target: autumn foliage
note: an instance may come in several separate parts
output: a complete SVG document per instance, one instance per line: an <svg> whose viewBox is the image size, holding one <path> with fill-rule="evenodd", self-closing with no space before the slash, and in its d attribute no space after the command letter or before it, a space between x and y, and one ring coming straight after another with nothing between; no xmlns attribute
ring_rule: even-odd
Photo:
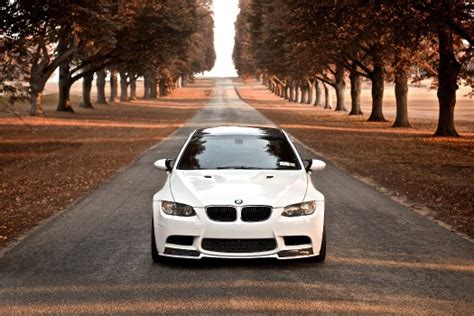
<svg viewBox="0 0 474 316"><path fill-rule="evenodd" d="M372 109L368 121L385 121L383 106L384 84L388 81L394 82L397 102L397 115L393 127L409 127L407 107L408 83L432 77L437 85L440 111L438 127L435 136L458 136L454 124L454 110L458 84L472 84L472 74L468 70L473 57L474 17L474 4L470 1L453 0L381 1L352 0L328 1L240 0L241 11L236 22L236 38L233 56L239 75L243 77L254 76L262 79L272 92L291 101L329 107L328 92L322 100L323 92L333 88L337 97L335 111L346 111L344 92L348 76L351 88L351 115L360 115L360 78L367 78L372 83Z"/></svg>
<svg viewBox="0 0 474 316"><path fill-rule="evenodd" d="M3 1L1 5L1 68L0 79L6 93L14 97L27 93L31 101L31 115L42 114L41 102L45 84L52 74L59 69L59 98L57 110L73 112L69 95L72 84L82 78L83 84L83 99L81 106L91 108L90 92L94 75L97 74L98 103L105 103L105 76L110 75L111 92L110 101L118 97L118 73L120 73L121 101L135 98L136 78L143 76L145 80L145 99L168 94L175 86L184 84L195 73L212 69L215 58L213 39L213 23L210 0L85 0L77 1L33 0L28 1Z"/></svg>

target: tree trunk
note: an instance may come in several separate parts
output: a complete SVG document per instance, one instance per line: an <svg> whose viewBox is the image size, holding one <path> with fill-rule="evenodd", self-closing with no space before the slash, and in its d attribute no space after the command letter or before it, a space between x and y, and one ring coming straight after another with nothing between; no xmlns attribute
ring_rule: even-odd
<svg viewBox="0 0 474 316"><path fill-rule="evenodd" d="M328 86L327 84L323 82L323 84L325 95L324 109L332 109L332 100L331 95L329 91Z"/></svg>
<svg viewBox="0 0 474 316"><path fill-rule="evenodd" d="M59 68L59 80L58 84L59 90L59 96L57 108L56 110L62 112L70 112L74 113L71 103L70 98L70 89L73 82L70 78L70 69L69 62L64 62L66 63L61 64Z"/></svg>
<svg viewBox="0 0 474 316"><path fill-rule="evenodd" d="M137 80L136 76L131 76L130 79L130 100L136 100L136 80Z"/></svg>
<svg viewBox="0 0 474 316"><path fill-rule="evenodd" d="M112 70L110 74L110 94L109 101L111 102L115 102L118 94L118 83L117 72L113 70Z"/></svg>
<svg viewBox="0 0 474 316"><path fill-rule="evenodd" d="M351 90L351 111L348 115L362 115L361 106L360 95L361 97L361 80L360 76L356 71L352 70L351 70L350 74Z"/></svg>
<svg viewBox="0 0 474 316"><path fill-rule="evenodd" d="M91 102L91 93L93 77L93 73L89 74L91 75L85 75L82 80L82 100L80 104L81 107L86 108L93 108L93 106Z"/></svg>
<svg viewBox="0 0 474 316"><path fill-rule="evenodd" d="M185 87L188 83L188 77L187 75L183 75L182 78L182 87Z"/></svg>
<svg viewBox="0 0 474 316"><path fill-rule="evenodd" d="M303 103L307 103L308 90L306 84L302 84L301 89L301 96L300 103L305 104Z"/></svg>
<svg viewBox="0 0 474 316"><path fill-rule="evenodd" d="M31 105L29 113L30 116L35 116L39 115L43 117L44 113L42 109L42 101L43 93L41 89L41 91L35 90L32 89L31 94Z"/></svg>
<svg viewBox="0 0 474 316"><path fill-rule="evenodd" d="M317 82L315 79L313 82L312 80L311 89L311 96L310 103L313 107L316 103L316 88Z"/></svg>
<svg viewBox="0 0 474 316"><path fill-rule="evenodd" d="M455 137L459 136L455 128L454 119L454 110L456 102L456 91L458 88L457 81L459 73L461 69L461 65L457 60L454 53L452 33L448 26L443 25L438 29L439 47L439 54L440 58L438 70L438 90L437 94L439 102L439 117L437 129L434 135L437 136L451 136Z"/></svg>
<svg viewBox="0 0 474 316"><path fill-rule="evenodd" d="M166 94L167 95L171 95L173 93L174 89L173 84L172 86L171 81L167 80L165 84Z"/></svg>
<svg viewBox="0 0 474 316"><path fill-rule="evenodd" d="M155 77L151 77L150 80L150 98L156 99L159 95L157 89L158 83L156 78Z"/></svg>
<svg viewBox="0 0 474 316"><path fill-rule="evenodd" d="M144 75L144 93L143 98L146 99L150 99L151 97L151 88L150 77L148 75Z"/></svg>
<svg viewBox="0 0 474 316"><path fill-rule="evenodd" d="M406 70L401 65L400 69L396 69L395 78L395 85L396 107L396 118L393 127L411 127L409 123L408 116L407 104L408 82L408 74Z"/></svg>
<svg viewBox="0 0 474 316"><path fill-rule="evenodd" d="M300 89L299 85L296 85L294 89L295 89L294 92L294 103L298 103L300 98Z"/></svg>
<svg viewBox="0 0 474 316"><path fill-rule="evenodd" d="M40 115L43 116L44 114L42 107L42 100L44 88L47 80L42 74L39 67L32 67L31 72L30 78L29 82L31 91L31 101L29 115L32 116Z"/></svg>
<svg viewBox="0 0 474 316"><path fill-rule="evenodd" d="M288 100L289 101L291 97L291 88L289 84L287 83L285 84L284 95L284 99Z"/></svg>
<svg viewBox="0 0 474 316"><path fill-rule="evenodd" d="M65 49L64 41L60 40L57 47L59 53L50 61L49 58L35 58L31 65L29 80L30 88L31 101L29 115L33 116L38 115L44 115L42 108L42 102L43 92L47 81L56 69L57 67L57 63L61 64L63 61L68 60L75 51L73 48Z"/></svg>
<svg viewBox="0 0 474 316"><path fill-rule="evenodd" d="M377 55L374 59L374 68L372 72L369 77L372 83L372 110L368 121L378 122L382 122L386 121L384 117L382 108L383 104L384 82L384 67L381 58Z"/></svg>
<svg viewBox="0 0 474 316"><path fill-rule="evenodd" d="M314 105L317 106L322 106L321 95L322 93L321 84L320 80L316 79L315 82L315 84L316 96Z"/></svg>
<svg viewBox="0 0 474 316"><path fill-rule="evenodd" d="M306 104L312 104L314 92L314 86L313 82L312 82L308 80L307 83L308 84L307 89L307 95Z"/></svg>
<svg viewBox="0 0 474 316"><path fill-rule="evenodd" d="M289 102L293 102L294 98L294 89L293 84L290 84L289 89L289 98L288 100Z"/></svg>
<svg viewBox="0 0 474 316"><path fill-rule="evenodd" d="M160 97L166 97L168 95L168 91L166 87L166 78L160 78L159 85Z"/></svg>
<svg viewBox="0 0 474 316"><path fill-rule="evenodd" d="M145 99L147 99L149 97L148 94L148 82L146 78L146 76L144 76L143 83L143 94L142 98Z"/></svg>
<svg viewBox="0 0 474 316"><path fill-rule="evenodd" d="M120 73L120 100L121 102L125 102L128 101L128 85L127 76L126 72L122 71Z"/></svg>
<svg viewBox="0 0 474 316"><path fill-rule="evenodd" d="M340 63L339 62L336 66L335 80L336 100L337 100L336 105L335 111L346 111L345 104L344 105L345 100L344 95L345 87L344 70L344 66Z"/></svg>
<svg viewBox="0 0 474 316"><path fill-rule="evenodd" d="M96 72L97 80L96 78L97 98L97 103L100 104L106 104L105 88L106 84L106 73L105 69Z"/></svg>

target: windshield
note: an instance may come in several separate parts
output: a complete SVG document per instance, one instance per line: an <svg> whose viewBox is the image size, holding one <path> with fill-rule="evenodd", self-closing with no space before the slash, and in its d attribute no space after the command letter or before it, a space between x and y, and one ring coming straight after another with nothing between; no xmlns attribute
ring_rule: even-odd
<svg viewBox="0 0 474 316"><path fill-rule="evenodd" d="M177 168L183 170L218 169L260 169L283 170L293 170L300 169L300 165L292 148L284 136L258 135L206 135L200 134L193 137L186 147L180 160Z"/></svg>

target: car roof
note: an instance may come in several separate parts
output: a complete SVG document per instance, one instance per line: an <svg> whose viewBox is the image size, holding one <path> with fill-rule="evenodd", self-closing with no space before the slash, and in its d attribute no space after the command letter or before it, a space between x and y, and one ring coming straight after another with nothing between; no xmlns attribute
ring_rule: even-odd
<svg viewBox="0 0 474 316"><path fill-rule="evenodd" d="M213 127L197 129L193 136L215 136L230 135L253 136L269 136L285 138L285 136L282 130L277 128L265 127L243 126L220 126L216 127Z"/></svg>

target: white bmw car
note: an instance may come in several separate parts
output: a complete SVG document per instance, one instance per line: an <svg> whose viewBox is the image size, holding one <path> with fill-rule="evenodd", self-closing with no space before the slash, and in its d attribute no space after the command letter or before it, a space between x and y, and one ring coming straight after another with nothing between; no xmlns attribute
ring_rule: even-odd
<svg viewBox="0 0 474 316"><path fill-rule="evenodd" d="M324 169L325 163L320 160L302 160L287 134L282 129L253 127L222 126L195 130L186 141L176 160L162 159L155 162L156 167L167 172L166 184L153 196L153 210L151 248L153 261L158 262L164 257L197 258L209 257L216 258L272 258L285 259L313 257L315 261L324 261L326 253L326 243L324 219L324 196L313 186L310 176L311 171Z"/></svg>

